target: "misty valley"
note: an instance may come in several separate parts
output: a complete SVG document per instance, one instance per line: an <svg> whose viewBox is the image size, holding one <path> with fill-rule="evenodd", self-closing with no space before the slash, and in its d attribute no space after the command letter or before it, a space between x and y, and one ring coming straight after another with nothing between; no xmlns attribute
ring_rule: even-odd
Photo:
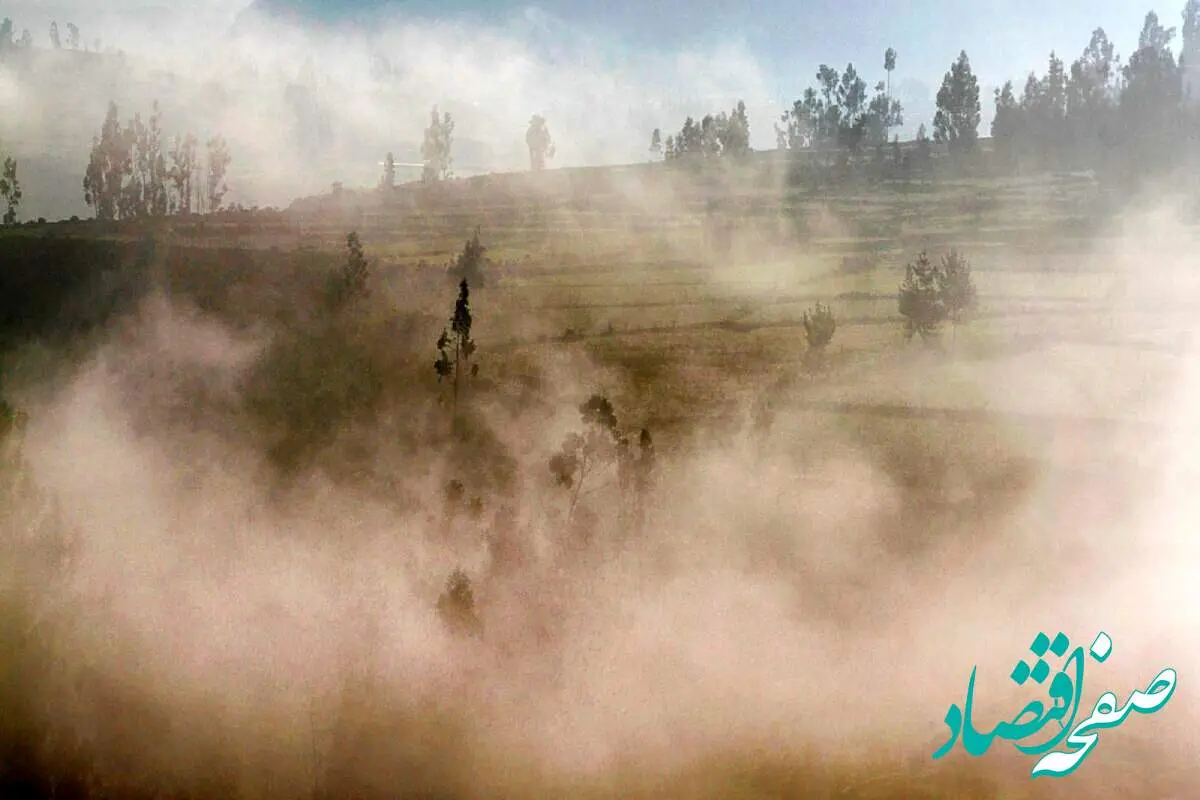
<svg viewBox="0 0 1200 800"><path fill-rule="evenodd" d="M906 55L888 46L878 67L820 64L784 107L760 104L757 66L677 57L672 79L720 97L682 107L593 54L580 25L525 11L501 22L379 8L357 18L329 3L255 2L199 46L179 11L117 13L160 26L162 36L137 37L99 16L0 24L0 798L920 798L1186 797L1196 778L1194 623L1200 108L1191 97L1200 0L1188 0L1178 30L1149 12L1123 58L1102 27L1073 60L1052 52L1043 70L982 85L966 49L937 58L945 71L925 116L892 85ZM1116 726L1102 693L1140 686L1120 733L1105 731L1088 758L1051 755L1058 776L1032 778L1017 733L1062 728L1071 695L1090 729ZM1051 678L1048 660L1078 643L1076 674Z"/></svg>

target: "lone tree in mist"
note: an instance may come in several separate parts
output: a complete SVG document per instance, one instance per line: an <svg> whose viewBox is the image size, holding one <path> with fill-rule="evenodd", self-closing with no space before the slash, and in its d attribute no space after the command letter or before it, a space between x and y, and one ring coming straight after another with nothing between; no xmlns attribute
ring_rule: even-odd
<svg viewBox="0 0 1200 800"><path fill-rule="evenodd" d="M421 153L424 163L422 179L427 183L448 179L451 175L452 158L451 153L453 132L455 124L448 111L439 118L438 109L434 106L431 113L431 121L429 127L425 130Z"/></svg>
<svg viewBox="0 0 1200 800"><path fill-rule="evenodd" d="M967 53L962 51L945 76L936 97L937 109L933 122L935 142L946 144L951 153L974 151L978 136L978 128L981 118L981 110L978 80L972 71Z"/></svg>
<svg viewBox="0 0 1200 800"><path fill-rule="evenodd" d="M450 265L447 271L448 276L453 283L458 284L464 281L479 288L485 285L483 270L485 259L486 248L481 244L479 231L477 227L471 238L464 245L463 249Z"/></svg>
<svg viewBox="0 0 1200 800"><path fill-rule="evenodd" d="M902 121L900 103L896 103L892 97L892 75L896 67L896 55L895 48L889 47L883 54L883 71L888 73L887 87L882 106L886 111L883 116L884 124L883 141L887 142L888 134L892 133L892 128L899 125L904 125L904 121Z"/></svg>
<svg viewBox="0 0 1200 800"><path fill-rule="evenodd" d="M836 321L829 306L819 303L803 314L802 321L809 350L806 354L806 360L813 359L821 359L827 346L831 341L836 330Z"/></svg>
<svg viewBox="0 0 1200 800"><path fill-rule="evenodd" d="M456 568L449 576L444 589L437 602L437 613L449 630L456 635L478 636L482 634L482 625L477 614L474 594L470 579L462 568Z"/></svg>
<svg viewBox="0 0 1200 800"><path fill-rule="evenodd" d="M887 74L887 83L886 90L888 99L891 100L891 76L896 67L897 54L894 48L890 47L886 49L884 57L884 68Z"/></svg>
<svg viewBox="0 0 1200 800"><path fill-rule="evenodd" d="M388 189L392 189L395 185L396 167L393 153L389 152L385 158L384 165L384 172L380 182L381 188Z"/></svg>
<svg viewBox="0 0 1200 800"><path fill-rule="evenodd" d="M649 152L656 158L663 156L663 141L661 131L658 127L652 131Z"/></svg>
<svg viewBox="0 0 1200 800"><path fill-rule="evenodd" d="M530 121L525 138L529 150L531 167L531 171L540 171L545 168L547 159L553 159L556 149L544 118L539 115L534 115Z"/></svg>
<svg viewBox="0 0 1200 800"><path fill-rule="evenodd" d="M977 297L976 288L972 277L970 263L956 250L952 250L943 257L939 272L940 286L942 301L952 325L952 339L955 335L957 327L963 320L964 316L975 308Z"/></svg>
<svg viewBox="0 0 1200 800"><path fill-rule="evenodd" d="M11 225L16 222L17 214L22 198L22 193L17 174L18 165L16 159L10 156L5 156L3 160L3 167L0 173L0 199L5 203L5 210L1 222L6 225Z"/></svg>
<svg viewBox="0 0 1200 800"><path fill-rule="evenodd" d="M948 316L941 266L930 262L926 251L922 251L915 260L906 265L905 278L899 289L899 312L905 319L905 329L908 340L918 333L926 343L937 335L940 325Z"/></svg>
<svg viewBox="0 0 1200 800"><path fill-rule="evenodd" d="M578 408L584 427L583 433L573 432L567 436L557 452L550 458L548 466L555 484L566 488L572 491L565 524L569 529L583 486L588 477L600 469L615 462L619 456L622 443L617 428L617 420L611 403L602 395L593 395Z"/></svg>
<svg viewBox="0 0 1200 800"><path fill-rule="evenodd" d="M472 318L469 303L469 291L468 282L464 279L460 284L454 312L449 328L443 331L437 342L439 357L434 365L439 381L449 378L452 382L452 430L457 430L459 386L463 371L467 368L476 346L471 337ZM478 371L478 364L470 365L470 375L475 375Z"/></svg>
<svg viewBox="0 0 1200 800"><path fill-rule="evenodd" d="M352 302L368 296L369 267L358 233L354 230L346 236L346 259L340 271L331 277L328 292L328 300L330 308L335 311Z"/></svg>

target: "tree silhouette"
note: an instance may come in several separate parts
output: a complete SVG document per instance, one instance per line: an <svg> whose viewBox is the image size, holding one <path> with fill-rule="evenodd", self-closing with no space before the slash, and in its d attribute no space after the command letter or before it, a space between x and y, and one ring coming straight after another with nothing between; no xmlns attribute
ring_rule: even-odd
<svg viewBox="0 0 1200 800"><path fill-rule="evenodd" d="M884 68L887 74L887 95L890 100L891 94L890 88L891 82L891 75L896 66L897 53L893 48L889 47L885 52L884 61Z"/></svg>
<svg viewBox="0 0 1200 800"><path fill-rule="evenodd" d="M455 284L465 281L478 288L485 285L483 270L485 260L486 249L481 243L479 230L477 227L471 238L464 245L463 249L448 270L448 275Z"/></svg>
<svg viewBox="0 0 1200 800"><path fill-rule="evenodd" d="M550 458L548 466L554 481L557 485L573 490L565 522L569 529L584 484L589 476L602 467L613 463L617 459L622 442L617 430L617 420L611 403L601 395L593 395L578 408L584 427L583 433L571 433L564 440L558 451Z"/></svg>
<svg viewBox="0 0 1200 800"><path fill-rule="evenodd" d="M369 296L369 266L358 233L352 230L346 237L346 259L340 272L332 277L328 295L328 299L331 310L337 311L352 302Z"/></svg>
<svg viewBox="0 0 1200 800"><path fill-rule="evenodd" d="M0 174L0 198L5 202L5 210L1 222L6 225L13 225L17 219L17 214L22 198L22 192L17 173L18 165L16 159L10 156L5 156L3 162L3 168Z"/></svg>
<svg viewBox="0 0 1200 800"><path fill-rule="evenodd" d="M865 138L869 144L875 145L878 152L882 158L881 148L888 140L889 133L892 128L903 124L903 107L898 101L891 99L885 90L885 83L881 81L875 87L876 94L871 100L865 112L862 126L865 130Z"/></svg>
<svg viewBox="0 0 1200 800"><path fill-rule="evenodd" d="M732 113L722 112L718 115L708 114L698 121L688 115L677 135L667 137L665 144L665 159L670 160L692 155L708 158L742 155L748 152L750 132L746 108L743 101L738 101Z"/></svg>
<svg viewBox="0 0 1200 800"><path fill-rule="evenodd" d="M425 131L421 152L424 161L423 178L424 182L435 182L449 178L451 174L452 159L451 155L452 143L452 136L455 124L448 111L439 118L438 109L434 106L431 113L431 123Z"/></svg>
<svg viewBox="0 0 1200 800"><path fill-rule="evenodd" d="M1163 166L1176 148L1183 124L1183 75L1170 47L1177 29L1163 26L1154 12L1149 12L1145 17L1136 50L1130 55L1122 71L1124 80L1120 93L1119 105L1121 126L1127 138L1133 144L1138 168ZM1184 20L1189 34L1194 35L1194 22L1185 16ZM1184 51L1191 42L1185 43Z"/></svg>
<svg viewBox="0 0 1200 800"><path fill-rule="evenodd" d="M946 144L951 152L968 152L973 150L977 141L981 110L978 81L971 69L970 61L965 51L961 51L958 57L944 77L942 85L937 94L937 111L934 118L934 141Z"/></svg>
<svg viewBox="0 0 1200 800"><path fill-rule="evenodd" d="M938 276L941 301L952 324L952 342L956 335L957 327L965 314L974 308L977 299L976 288L972 278L970 263L954 249L943 257Z"/></svg>
<svg viewBox="0 0 1200 800"><path fill-rule="evenodd" d="M138 113L122 128L116 104L110 101L100 135L95 137L83 183L85 203L94 208L97 219L106 220L158 217L171 213L187 214L207 203L211 210L218 210L226 189L223 180L229 157L223 137L217 136L209 141L208 193L196 191L197 158L195 137L190 134L181 139L177 137L169 153L164 149L158 101L153 101L147 122Z"/></svg>
<svg viewBox="0 0 1200 800"><path fill-rule="evenodd" d="M457 431L459 387L463 372L467 367L476 348L475 342L471 338L472 318L470 310L468 282L464 279L460 284L454 312L449 328L443 331L437 342L439 357L434 365L439 382L448 378L452 380L452 430ZM471 375L477 374L478 365L470 365Z"/></svg>
<svg viewBox="0 0 1200 800"><path fill-rule="evenodd" d="M190 133L182 137L176 137L170 152L171 166L166 172L174 190L174 195L169 202L173 212L185 216L189 215L194 208L195 182L198 167L197 152L197 139Z"/></svg>
<svg viewBox="0 0 1200 800"><path fill-rule="evenodd" d="M819 303L803 313L802 322L808 347L804 355L804 366L809 367L823 366L825 349L832 339L836 330L836 322L833 314L829 306Z"/></svg>
<svg viewBox="0 0 1200 800"><path fill-rule="evenodd" d="M531 166L532 171L544 170L547 159L552 159L555 154L555 147L545 119L539 115L534 115L530 121L526 136L526 143L529 150Z"/></svg>
<svg viewBox="0 0 1200 800"><path fill-rule="evenodd" d="M907 264L904 282L900 285L899 298L899 312L905 319L905 329L908 340L918 333L926 343L937 334L939 326L947 316L938 266L931 263L926 252L922 251L914 261Z"/></svg>
<svg viewBox="0 0 1200 800"><path fill-rule="evenodd" d="M995 113L991 125L991 134L996 152L1010 168L1017 164L1016 142L1023 132L1023 110L1017 102L1012 81L1007 81L1003 86L994 90Z"/></svg>
<svg viewBox="0 0 1200 800"><path fill-rule="evenodd" d="M818 302L813 308L805 312L802 317L802 322L805 332L806 340L810 348L819 351L826 347L832 339L836 329L836 322L830 307Z"/></svg>
<svg viewBox="0 0 1200 800"><path fill-rule="evenodd" d="M94 138L89 164L83 180L85 202L94 208L98 220L116 220L119 209L118 204L129 159L129 147L120 125L116 103L110 101L100 135Z"/></svg>
<svg viewBox="0 0 1200 800"><path fill-rule="evenodd" d="M144 173L143 203L144 213L149 216L158 217L165 216L169 210L168 172L163 145L163 135L160 125L161 113L159 103L156 99L152 104L150 117L138 143L139 169Z"/></svg>

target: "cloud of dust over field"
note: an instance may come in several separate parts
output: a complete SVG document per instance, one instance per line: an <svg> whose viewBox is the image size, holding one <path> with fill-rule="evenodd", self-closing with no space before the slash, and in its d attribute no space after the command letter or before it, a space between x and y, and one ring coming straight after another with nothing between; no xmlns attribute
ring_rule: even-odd
<svg viewBox="0 0 1200 800"><path fill-rule="evenodd" d="M419 444L391 462L422 501L402 512L315 474L284 505L272 504L263 455L230 422L165 421L156 409L178 403L181 375L206 384L210 403L231 401L265 343L239 340L217 323L158 299L59 392L34 400L27 449L38 482L55 491L78 546L61 574L30 570L8 578L56 659L24 687L40 724L97 759L99 773L237 796L304 796L324 769L333 786L393 797L428 789L449 796L561 792L569 780L593 780L619 794L645 780L742 758L801 763L921 764L943 739L945 706L962 700L970 667L981 669L975 719L986 728L1028 700L1006 677L1036 632L1063 630L1084 648L1101 629L1114 638L1114 657L1086 674L1084 713L1103 689L1124 697L1166 665L1178 669L1182 688L1165 711L1107 734L1082 772L1041 792L1112 785L1120 768L1147 781L1180 767L1192 746L1190 677L1198 668L1189 605L1196 548L1191 518L1195 352L1166 367L1158 437L1114 444L1098 434L1050 438L1038 453L1026 439L939 443L909 438L907 458L945 458L961 489L986 492L987 471L1007 458L1071 450L1074 471L1029 466L1026 483L979 514L956 518L922 510L923 494L901 482L877 441L851 427L815 428L802 408L780 411L770 436L719 440L697 427L692 446L666 458L647 536L628 542L602 520L592 554L561 549L563 493L546 486L546 461L596 380L585 364L550 359L543 380L569 401L509 417L482 401L481 413L518 466L519 482L507 497L487 497L488 522L446 530L437 519L441 456ZM1002 381L981 370L974 377L988 398L1053 396L1049 375L1101 375L1110 390L1125 381L1110 350L1082 348L1030 356ZM448 637L432 611L445 574L461 563L476 581L486 639L467 643ZM1170 214L1132 215L1120 248L1104 247L1116 275L1136 285L1144 249L1185 238ZM499 504L513 505L531 556L513 573L491 576L482 534ZM1159 256L1153 272L1171 294L1114 292L1111 304L1185 302L1186 258ZM1147 738L1162 757L1133 766L1118 753ZM1019 784L1031 765L991 756ZM13 554L37 544L9 539ZM923 765L932 782L943 764Z"/></svg>
<svg viewBox="0 0 1200 800"><path fill-rule="evenodd" d="M851 426L815 427L806 409L783 402L770 436L719 437L697 425L689 448L666 454L646 536L629 542L601 521L595 551L580 554L562 546L565 493L549 487L546 463L596 382L594 367L565 359L547 361L542 382L567 401L510 415L486 398L478 411L519 476L505 496L485 497L486 521L445 527L439 518L445 458L421 435L394 447L381 432L378 452L416 503L400 509L315 472L280 505L262 449L232 413L164 419L161 410L200 385L213 408L237 407L242 377L266 356L269 340L241 340L209 318L152 300L126 335L113 339L58 392L27 394L32 422L26 445L35 479L56 493L77 547L59 573L28 564L6 577L6 599L40 625L36 641L54 655L49 667L19 676L36 723L55 734L48 759L68 771L74 752L95 760L101 777L144 786L162 784L225 797L308 797L315 781L376 796L561 796L590 780L624 797L650 782L744 758L808 764L924 761L943 739L945 706L961 700L971 665L980 665L979 724L1012 714L1027 695L1006 683L1009 671L1035 633L1064 631L1085 648L1100 629L1116 643L1110 663L1089 668L1083 710L1106 688L1123 697L1168 664L1179 670L1181 689L1164 712L1107 734L1080 774L1038 791L1098 793L1123 768L1147 780L1183 765L1198 649L1188 636L1195 550L1190 493L1197 468L1191 419L1198 392L1195 349L1165 367L1160 434L1149 440L1109 442L1100 434L1054 437L1033 453L1087 460L1087 471L1027 466L1026 482L973 517L934 513L926 495L903 482L889 445ZM590 103L607 81L594 68L534 70L506 40L416 29L396 31L398 60L410 59L414 82L436 80L417 68L455 64L438 79L477 90L519 144L528 115L555 97L574 97L587 118L562 111L549 122L563 153L626 130L597 133ZM1191 302L1183 224L1158 211L1131 215L1119 247L1096 247L1120 281L1109 303L1178 304ZM987 398L1049 397L1080 376L1114 391L1131 380L1109 349L1080 346L1025 356L1005 371L963 368ZM968 491L984 492L998 461L1030 454L1032 445L1007 439L933 442L909 435L907 459L951 459L945 473ZM234 157L261 165L284 188L291 158L261 123L280 109L251 94L262 118L231 109L213 125L247 146ZM432 611L444 577L459 564L476 580L486 638L463 643L447 635ZM512 505L531 556L511 574L490 576L483 535L501 505ZM400 114L362 92L342 96L351 127L385 134ZM1113 754L1143 734L1162 749L1161 761L1131 765ZM422 419L432 403L414 388L396 400L394 414ZM428 111L419 103L403 113L405 137L418 139ZM5 548L27 560L41 543L9 536ZM753 77L718 58L712 74ZM298 57L286 40L261 51ZM431 338L413 344L418 360L432 353ZM321 63L356 64L343 49ZM1003 779L1028 780L1018 760Z"/></svg>

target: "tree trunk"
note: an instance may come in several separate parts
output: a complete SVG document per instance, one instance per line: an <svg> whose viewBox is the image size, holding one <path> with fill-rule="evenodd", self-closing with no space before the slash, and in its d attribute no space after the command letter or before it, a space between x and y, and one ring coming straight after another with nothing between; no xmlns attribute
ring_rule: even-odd
<svg viewBox="0 0 1200 800"><path fill-rule="evenodd" d="M456 347L454 365L454 375L452 393L452 417L451 424L452 434L456 435L458 431L458 415L457 408L458 402L459 380L461 357L461 337L456 336Z"/></svg>

